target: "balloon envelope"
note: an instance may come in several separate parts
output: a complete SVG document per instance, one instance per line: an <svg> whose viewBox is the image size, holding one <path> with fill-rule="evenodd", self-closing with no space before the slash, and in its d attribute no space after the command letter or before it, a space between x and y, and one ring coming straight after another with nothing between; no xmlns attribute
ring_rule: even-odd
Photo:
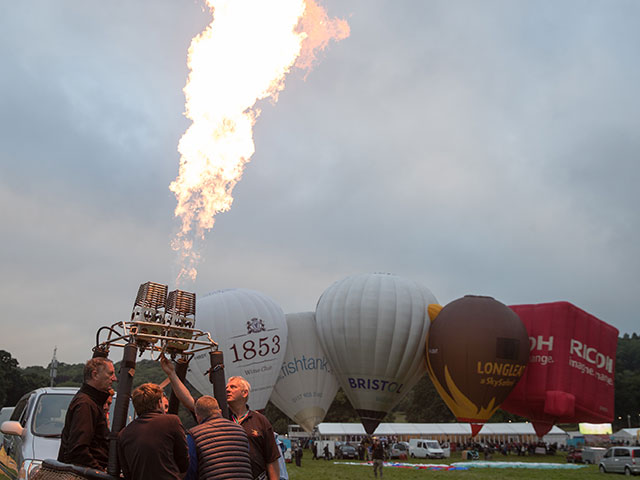
<svg viewBox="0 0 640 480"><path fill-rule="evenodd" d="M251 384L249 404L253 410L264 409L267 403L279 372L286 349L287 327L284 312L274 301L262 293L247 289L234 289L218 290L198 298L196 309L196 328L210 332L213 340L217 342L224 355L225 375L227 379L233 376L242 376ZM213 389L206 373L210 367L209 353L196 353L191 361L187 379L200 393L210 395Z"/></svg>
<svg viewBox="0 0 640 480"><path fill-rule="evenodd" d="M389 410L403 398L424 374L426 370L423 347L430 322L426 311L427 305L437 301L428 289L412 281L394 275L373 273L351 276L335 283L322 294L316 309L316 317L318 337L339 382L349 400L360 416L366 431L371 434Z"/></svg>
<svg viewBox="0 0 640 480"><path fill-rule="evenodd" d="M516 314L506 306L490 297L466 296L446 305L432 321L427 342L427 354L429 375L440 395L459 421L471 423L473 436L478 433L484 423L490 418L517 383L526 367L528 355L528 338L526 328Z"/></svg>
<svg viewBox="0 0 640 480"><path fill-rule="evenodd" d="M328 360L320 344L316 331L315 312L310 312L286 314L288 333L286 353L275 385L271 397L272 403L303 428L306 432L311 432L315 426L323 420L332 402L339 387L337 379L333 374L329 365Z"/></svg>
<svg viewBox="0 0 640 480"><path fill-rule="evenodd" d="M515 305L510 307L520 316L527 329L530 345L529 365L522 379L503 403L503 410L529 418L540 437L546 434L555 423L608 423L614 419L614 380L618 330L568 302L553 302L533 305Z"/></svg>

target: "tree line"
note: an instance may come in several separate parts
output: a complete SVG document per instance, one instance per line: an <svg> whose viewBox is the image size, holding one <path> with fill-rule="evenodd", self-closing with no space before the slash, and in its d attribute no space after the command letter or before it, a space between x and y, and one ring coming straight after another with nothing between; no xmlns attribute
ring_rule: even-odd
<svg viewBox="0 0 640 480"><path fill-rule="evenodd" d="M628 426L640 428L640 408L637 402L640 397L640 337L635 333L619 338L616 358L614 431ZM425 375L383 421L388 422L433 423L443 423L454 422L455 418L437 393L430 379ZM50 367L33 366L21 368L18 361L8 351L0 350L0 406L14 406L22 395L36 388L50 385ZM330 422L359 422L358 415L340 388L323 421ZM160 383L166 378L158 362L149 360L139 360L136 365L136 372L134 378L134 387L147 382ZM80 386L82 382L84 365L58 363L54 386ZM286 433L287 427L291 422L279 409L269 402L265 410L266 415L272 423L277 432ZM499 409L491 419L492 422L525 421L527 420ZM187 412L181 411L180 415L187 428L194 424L193 420ZM194 396L197 391L187 383ZM115 363L116 371L119 371L119 363Z"/></svg>

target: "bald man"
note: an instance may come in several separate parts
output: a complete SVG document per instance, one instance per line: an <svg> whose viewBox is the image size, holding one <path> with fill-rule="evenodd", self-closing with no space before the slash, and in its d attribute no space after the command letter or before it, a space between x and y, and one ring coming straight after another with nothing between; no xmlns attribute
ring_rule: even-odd
<svg viewBox="0 0 640 480"><path fill-rule="evenodd" d="M195 403L195 413L198 425L190 430L187 439L189 450L190 463L188 472L185 480L252 480L253 478L249 453L249 444L247 436L243 428L228 419L223 418L217 400L210 396L202 396Z"/></svg>

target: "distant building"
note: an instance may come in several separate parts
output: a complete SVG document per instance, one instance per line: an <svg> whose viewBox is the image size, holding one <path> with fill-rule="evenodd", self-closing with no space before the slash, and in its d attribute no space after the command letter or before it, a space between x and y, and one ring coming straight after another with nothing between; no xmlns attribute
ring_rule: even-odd
<svg viewBox="0 0 640 480"><path fill-rule="evenodd" d="M313 437L313 435L307 432L299 425L295 424L288 425L288 432L287 436L290 440L295 441L300 441L304 446L309 439Z"/></svg>

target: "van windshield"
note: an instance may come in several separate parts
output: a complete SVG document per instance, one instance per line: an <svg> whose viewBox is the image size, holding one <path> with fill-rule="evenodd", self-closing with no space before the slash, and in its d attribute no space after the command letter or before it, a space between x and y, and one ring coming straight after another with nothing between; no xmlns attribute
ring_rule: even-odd
<svg viewBox="0 0 640 480"><path fill-rule="evenodd" d="M430 448L435 449L439 449L440 447L438 443L439 442L433 441L428 441L426 443L429 449Z"/></svg>
<svg viewBox="0 0 640 480"><path fill-rule="evenodd" d="M68 407L75 394L73 393L48 393L40 396L36 406L33 424L33 431L34 435L46 437L60 437L63 429ZM125 425L129 423L134 419L134 410L132 402L130 401ZM113 412L115 405L115 399L110 407L110 419L113 419Z"/></svg>
<svg viewBox="0 0 640 480"><path fill-rule="evenodd" d="M35 408L35 413L33 423L33 432L35 435L49 437L59 437L64 426L65 418L68 406L74 395L70 393L68 394L57 394L47 394L41 395Z"/></svg>

